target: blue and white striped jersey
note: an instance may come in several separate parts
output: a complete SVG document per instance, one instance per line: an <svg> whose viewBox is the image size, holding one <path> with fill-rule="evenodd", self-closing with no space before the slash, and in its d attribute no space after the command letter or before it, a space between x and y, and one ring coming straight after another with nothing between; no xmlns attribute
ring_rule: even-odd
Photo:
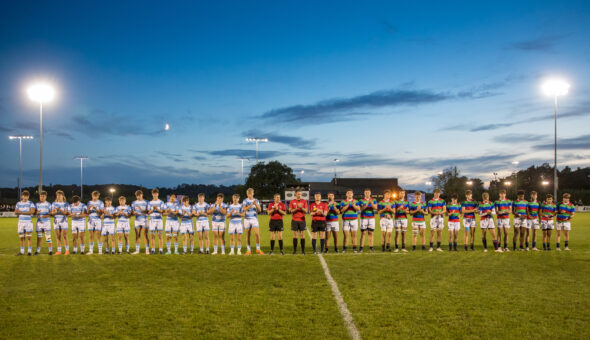
<svg viewBox="0 0 590 340"><path fill-rule="evenodd" d="M104 208L104 203L100 200L96 200L98 201L89 201L87 205L88 213L89 211L89 216L88 216L90 220L95 220L100 219L100 213Z"/></svg>
<svg viewBox="0 0 590 340"><path fill-rule="evenodd" d="M227 204L222 202L219 206L215 206L215 209L212 214L212 221L215 222L225 222L226 220L226 215L221 213L220 209L227 209Z"/></svg>
<svg viewBox="0 0 590 340"><path fill-rule="evenodd" d="M39 202L35 204L36 214L38 218L38 221L45 222L50 221L51 204L49 202L45 201L46 202Z"/></svg>
<svg viewBox="0 0 590 340"><path fill-rule="evenodd" d="M112 206L105 206L103 210L104 214L103 224L114 224L114 220L115 220L114 214L116 210L116 208Z"/></svg>
<svg viewBox="0 0 590 340"><path fill-rule="evenodd" d="M170 210L168 216L167 215L167 220L172 221L177 221L179 220L178 213L179 206L178 205L176 202L168 202L166 203L165 204L165 208L166 210Z"/></svg>
<svg viewBox="0 0 590 340"><path fill-rule="evenodd" d="M148 203L146 200L137 200L133 202L132 203L131 207L136 217L134 218L138 221L144 221L147 219Z"/></svg>
<svg viewBox="0 0 590 340"><path fill-rule="evenodd" d="M65 201L62 202L56 201L52 204L51 210L55 210L56 214L54 216L54 222L63 222L67 220L66 215L68 211L69 207L69 204Z"/></svg>
<svg viewBox="0 0 590 340"><path fill-rule="evenodd" d="M179 206L178 212L181 216L181 220L184 222L192 222L192 220L193 206L189 205L184 205L184 204L181 206Z"/></svg>
<svg viewBox="0 0 590 340"><path fill-rule="evenodd" d="M230 204L228 208L228 212L230 215L230 222L235 222L233 223L241 222L242 217L240 214L242 213L243 209L243 205L241 204Z"/></svg>
<svg viewBox="0 0 590 340"><path fill-rule="evenodd" d="M81 220L85 220L85 217L78 216L81 214L85 213L87 210L86 206L83 203L79 202L76 204L71 204L68 211L72 218L72 220L78 221Z"/></svg>
<svg viewBox="0 0 590 340"><path fill-rule="evenodd" d="M245 218L248 219L252 219L257 218L257 208L254 204L251 208L246 211L245 212ZM260 202L256 199L254 198L252 199L247 198L243 200L242 207L243 208L255 202L259 204L260 206Z"/></svg>
<svg viewBox="0 0 590 340"><path fill-rule="evenodd" d="M164 210L165 208L165 204L162 200L158 199L159 200L152 200L148 202L148 211L153 209L154 210L150 213L150 217L151 219L155 219L157 220L162 218L162 213L155 209Z"/></svg>
<svg viewBox="0 0 590 340"><path fill-rule="evenodd" d="M126 205L119 205L116 209L117 214L122 212L127 214L128 215L132 213L132 209L130 206ZM119 215L118 220L120 222L128 222L130 218L123 215Z"/></svg>
<svg viewBox="0 0 590 340"><path fill-rule="evenodd" d="M205 213L206 214L208 209L210 209L210 205L209 204L205 202L201 203L198 202L193 205L193 212L194 210L197 214L201 213ZM208 215L201 215L197 217L198 222L199 221L208 220Z"/></svg>
<svg viewBox="0 0 590 340"><path fill-rule="evenodd" d="M35 210L35 205L33 202L29 201L24 202L20 201L16 204L16 211L21 213L30 212L31 209ZM31 215L19 215L19 221L32 221L32 219Z"/></svg>

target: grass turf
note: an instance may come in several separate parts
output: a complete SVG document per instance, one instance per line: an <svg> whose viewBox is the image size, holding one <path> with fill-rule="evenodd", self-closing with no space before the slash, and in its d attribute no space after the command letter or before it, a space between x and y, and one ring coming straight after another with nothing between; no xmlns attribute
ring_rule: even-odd
<svg viewBox="0 0 590 340"><path fill-rule="evenodd" d="M6 338L120 338L173 337L227 338L246 337L271 338L344 338L348 336L318 259L314 256L263 256L241 257L192 255L172 256L121 255L117 256L47 256L45 246L40 257L13 257L18 250L15 218L0 219L0 275L1 291L0 326ZM578 214L573 222L570 252L513 252L506 254L482 253L479 229L476 235L477 252L440 253L416 252L405 254L392 253L329 255L325 258L364 339L421 337L463 338L520 337L589 338L590 313L590 214ZM260 216L263 251L268 252L267 216ZM287 254L292 251L291 231L286 228L284 237ZM380 232L375 234L375 244L380 245Z"/></svg>

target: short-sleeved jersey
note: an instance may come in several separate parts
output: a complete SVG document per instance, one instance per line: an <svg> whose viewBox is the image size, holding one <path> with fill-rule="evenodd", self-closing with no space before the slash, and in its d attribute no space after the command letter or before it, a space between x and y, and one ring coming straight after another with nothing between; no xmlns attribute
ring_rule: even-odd
<svg viewBox="0 0 590 340"><path fill-rule="evenodd" d="M245 218L248 219L253 219L257 218L257 208L255 204L247 210L243 210L245 211ZM260 205L260 203L257 199L253 198L251 199L247 198L243 200L242 205L243 208L254 203L258 203L256 204Z"/></svg>
<svg viewBox="0 0 590 340"><path fill-rule="evenodd" d="M116 212L116 208L111 205L112 206L105 206L103 210L104 217L103 219L103 223L106 224L114 224L115 217L114 214Z"/></svg>
<svg viewBox="0 0 590 340"><path fill-rule="evenodd" d="M65 201L59 202L60 201L56 201L52 203L52 207L51 208L53 212L53 210L56 212L54 216L54 222L63 222L66 220L66 216L68 211L69 204Z"/></svg>
<svg viewBox="0 0 590 340"><path fill-rule="evenodd" d="M342 214L342 219L345 220L354 220L358 218L358 214L356 210L355 211L354 206L358 206L360 205L358 201L354 199L349 200L345 199L340 202L339 208ZM343 210L345 207L349 208L345 211L343 211Z"/></svg>
<svg viewBox="0 0 590 340"><path fill-rule="evenodd" d="M32 208L34 212L35 210L35 205L33 202L29 201L24 202L20 201L16 204L16 208L15 210L20 213L28 213ZM19 221L29 221L33 220L31 215L19 215Z"/></svg>
<svg viewBox="0 0 590 340"><path fill-rule="evenodd" d="M178 221L179 219L178 212L178 208L179 206L177 202L173 202L169 201L164 204L164 211L168 211L167 220L168 221Z"/></svg>
<svg viewBox="0 0 590 340"><path fill-rule="evenodd" d="M79 204L73 204L69 205L69 209L68 211L73 221L78 221L83 220L86 218L78 215L83 214L87 211L86 207L83 203L79 202L77 203Z"/></svg>
<svg viewBox="0 0 590 340"><path fill-rule="evenodd" d="M517 200L513 202L512 209L513 215L516 217L526 218L527 214L527 210L528 202L525 200Z"/></svg>
<svg viewBox="0 0 590 340"><path fill-rule="evenodd" d="M92 200L88 202L87 207L89 215L88 216L90 220L95 220L100 219L100 213L104 208L104 204L101 200L93 201Z"/></svg>
<svg viewBox="0 0 590 340"><path fill-rule="evenodd" d="M225 222L226 220L226 215L222 213L221 213L220 209L227 209L227 204L223 202L218 206L214 204L210 206L215 208L213 212L212 213L212 221L215 222Z"/></svg>
<svg viewBox="0 0 590 340"><path fill-rule="evenodd" d="M494 208L494 203L490 201L484 201L479 203L478 208L480 216L480 219L483 220L493 218L491 214ZM488 215L482 216L480 215L485 214L484 213Z"/></svg>
<svg viewBox="0 0 590 340"><path fill-rule="evenodd" d="M329 222L338 221L339 218L337 213L335 209L337 209L337 203L335 202L328 202L327 204L328 212L326 216L326 221Z"/></svg>
<svg viewBox="0 0 590 340"><path fill-rule="evenodd" d="M448 222L460 222L461 213L462 205L458 203L450 203L446 205L446 206L448 217Z"/></svg>
<svg viewBox="0 0 590 340"><path fill-rule="evenodd" d="M461 203L461 207L465 209L464 218L468 218L475 219L475 213L478 209L478 205L477 201L471 200L466 200Z"/></svg>
<svg viewBox="0 0 590 340"><path fill-rule="evenodd" d="M395 214L395 218L398 219L403 220L407 219L407 216L406 209L409 208L409 202L405 200L397 200L395 203L396 212Z"/></svg>
<svg viewBox="0 0 590 340"><path fill-rule="evenodd" d="M128 215L132 213L133 209L130 206L126 205L119 205L116 209L116 213L123 213L127 214L127 216L121 215L118 216L118 221L121 222L127 222L130 220L129 219Z"/></svg>
<svg viewBox="0 0 590 340"><path fill-rule="evenodd" d="M556 206L554 203L548 204L549 203L544 203L540 205L541 220L552 220L556 212Z"/></svg>
<svg viewBox="0 0 590 340"><path fill-rule="evenodd" d="M377 208L378 204L376 199L371 198L367 199L364 198L360 200L358 205L361 207L360 215L361 219L365 219L374 218L375 216L375 209ZM366 206L370 203L372 203L371 207ZM364 209L362 208L365 207Z"/></svg>
<svg viewBox="0 0 590 340"><path fill-rule="evenodd" d="M145 221L147 217L148 203L146 200L137 200L133 202L132 203L131 207L135 216L136 221Z"/></svg>
<svg viewBox="0 0 590 340"><path fill-rule="evenodd" d="M230 223L233 222L241 222L241 218L242 218L241 214L243 210L243 205L241 204L230 204L228 208L228 213L230 217Z"/></svg>
<svg viewBox="0 0 590 340"><path fill-rule="evenodd" d="M312 220L315 221L325 221L326 217L323 215L316 215L315 213L320 210L324 211L328 210L327 206L325 202L318 202L320 203L312 202L310 206L310 213L312 216Z"/></svg>
<svg viewBox="0 0 590 340"><path fill-rule="evenodd" d="M192 223L193 211L193 206L189 205L185 205L183 204L178 207L178 214L180 215L181 219L182 222L186 222L191 221Z"/></svg>
<svg viewBox="0 0 590 340"><path fill-rule="evenodd" d="M558 204L557 209L557 221L560 222L567 222L571 221L571 217L573 213L574 215L575 209L574 205L571 202L565 203L562 202Z"/></svg>
<svg viewBox="0 0 590 340"><path fill-rule="evenodd" d="M415 222L421 222L425 220L425 216L424 211L429 206L423 202L413 202L409 204L409 211L412 215L412 221ZM416 212L421 208L423 212L414 213Z"/></svg>
<svg viewBox="0 0 590 340"><path fill-rule="evenodd" d="M442 213L446 205L446 202L440 197L436 199L434 198L428 201L428 207L432 213Z"/></svg>
<svg viewBox="0 0 590 340"><path fill-rule="evenodd" d="M297 200L295 199L291 201L290 200L289 207L291 209L297 209L298 204L301 204L303 208L307 208L307 201L302 199ZM305 221L305 213L300 210L296 210L292 215L292 220L295 221Z"/></svg>
<svg viewBox="0 0 590 340"><path fill-rule="evenodd" d="M157 220L162 218L162 213L155 209L159 209L163 211L165 208L165 204L162 200L158 199L159 200L152 200L148 202L148 211L153 209L153 211L149 214L151 219L153 219Z"/></svg>
<svg viewBox="0 0 590 340"><path fill-rule="evenodd" d="M507 199L503 199L505 200L499 200L495 201L494 206L497 216L498 219L509 219L510 217L510 210L512 206L512 201Z"/></svg>
<svg viewBox="0 0 590 340"><path fill-rule="evenodd" d="M393 210L395 209L396 202L389 200L381 200L378 204L378 210L382 210L386 208L387 207ZM385 211L380 214L381 219L382 218L387 217L392 219L393 215L393 211Z"/></svg>
<svg viewBox="0 0 590 340"><path fill-rule="evenodd" d="M51 205L49 202L45 201L46 202L39 202L35 204L36 215L37 215L39 221L45 222L50 220Z"/></svg>
<svg viewBox="0 0 590 340"><path fill-rule="evenodd" d="M286 207L284 203L280 202L279 203L271 202L268 207L268 210L272 210L276 209L279 210L286 211ZM273 220L281 220L283 219L283 215L282 215L277 211L275 211L270 214L270 219Z"/></svg>
<svg viewBox="0 0 590 340"><path fill-rule="evenodd" d="M529 219L538 219L539 217L538 213L539 215L540 204L538 201L529 201L527 205L527 210Z"/></svg>
<svg viewBox="0 0 590 340"><path fill-rule="evenodd" d="M206 202L200 203L198 202L193 205L193 210L196 214L200 214L204 213L206 215L201 215L197 216L197 220L200 221L208 220L208 215L206 211L210 209L210 205Z"/></svg>

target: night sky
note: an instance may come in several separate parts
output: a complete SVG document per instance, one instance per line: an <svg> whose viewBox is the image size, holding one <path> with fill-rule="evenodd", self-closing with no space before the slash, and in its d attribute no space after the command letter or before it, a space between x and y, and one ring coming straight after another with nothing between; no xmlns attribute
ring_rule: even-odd
<svg viewBox="0 0 590 340"><path fill-rule="evenodd" d="M245 142L245 137L267 137L270 142L260 144L260 159L284 161L298 173L304 169L303 181L328 180L334 175L333 159L338 158L339 177L399 177L401 186L422 187L429 177L450 166L457 165L464 175L490 180L494 171L504 176L514 170L513 161L519 161L521 168L553 161L553 99L544 95L540 89L544 79L557 76L571 83L570 94L559 98L558 140L560 165L590 166L590 1L466 1L462 2L390 1L166 1L14 1L3 4L0 19L0 186L16 186L18 173L18 142L7 139L11 134L31 134L36 139L24 143L24 185L36 185L39 173L39 107L26 97L26 87L35 80L46 80L57 86L58 98L44 107L44 184L70 184L79 182L79 162L72 157L86 154L85 183L124 183L151 186L174 186L181 183L239 184L241 156L255 162L255 144Z"/></svg>

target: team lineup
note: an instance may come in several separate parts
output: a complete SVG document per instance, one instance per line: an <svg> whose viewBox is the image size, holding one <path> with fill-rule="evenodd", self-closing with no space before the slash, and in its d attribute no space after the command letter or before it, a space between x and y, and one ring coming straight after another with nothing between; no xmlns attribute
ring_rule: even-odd
<svg viewBox="0 0 590 340"><path fill-rule="evenodd" d="M498 252L508 252L509 232L513 226L512 250L537 250L537 230L541 230L543 250L551 250L552 229L556 229L556 249L560 250L561 235L563 231L564 250L569 250L569 234L575 210L568 193L563 194L563 201L557 204L549 193L541 203L533 190L526 201L524 191L518 191L516 201L507 200L505 190L500 190L497 201L491 201L488 193L484 191L481 202L474 200L470 190L465 192L465 200L459 203L457 194L451 194L449 203L440 197L441 191L435 188L431 201L422 202L422 192L416 192L412 202L407 201L403 189L395 195L387 189L379 202L373 197L370 189L365 189L363 199L356 200L352 190L347 191L345 200L337 203L332 192L324 202L321 193L315 193L313 203L301 198L302 191L296 191L295 198L286 205L278 193L268 206L270 241L270 254L274 253L277 240L280 254L284 255L283 232L283 219L286 214L292 214L293 254L301 247L301 253L305 255L306 216L311 215L311 237L313 253L328 253L331 237L335 253L347 252L350 245L354 253L363 252L366 242L373 253L377 214L381 233L381 252L406 252L406 235L410 221L412 235L411 250L416 251L419 242L422 250L442 251L442 232L447 221L449 251L457 251L462 223L464 251L474 250L476 226L478 214L483 248L487 252L487 235L489 231L494 250ZM224 203L224 194L218 194L214 203L206 203L204 194L199 194L196 203L191 204L188 196L182 196L179 203L175 194L170 195L168 202L160 201L158 189L151 190L152 200L146 201L141 190L135 192L136 200L128 205L125 197L120 196L116 208L109 196L102 202L98 191L92 192L92 200L85 204L75 195L70 204L62 191L56 191L56 202L48 203L46 191L41 191L37 204L29 201L29 192L24 190L15 210L18 220L20 250L16 255L24 255L27 245L27 255L40 255L43 236L46 241L49 255L53 255L52 226L56 234L56 255L70 255L68 217L71 222L73 254L93 254L96 242L99 254L131 253L130 234L132 228L130 218L134 216L135 247L133 254L139 254L144 239L146 254L195 254L195 232L198 236L199 254L212 254L226 254L225 233L229 235L230 255L242 255L242 234L246 234L246 255L252 255L251 236L255 238L255 252L261 256L265 253L261 250L258 215L262 211L261 202L254 197L254 191L251 187L242 203L238 194L233 194L231 204ZM32 240L34 215L36 219L36 248L33 254ZM426 215L430 215L429 247L426 246ZM342 246L339 251L338 242L340 225L343 232ZM90 237L86 253L86 232ZM178 250L181 241L182 253ZM167 247L164 253L164 239Z"/></svg>

